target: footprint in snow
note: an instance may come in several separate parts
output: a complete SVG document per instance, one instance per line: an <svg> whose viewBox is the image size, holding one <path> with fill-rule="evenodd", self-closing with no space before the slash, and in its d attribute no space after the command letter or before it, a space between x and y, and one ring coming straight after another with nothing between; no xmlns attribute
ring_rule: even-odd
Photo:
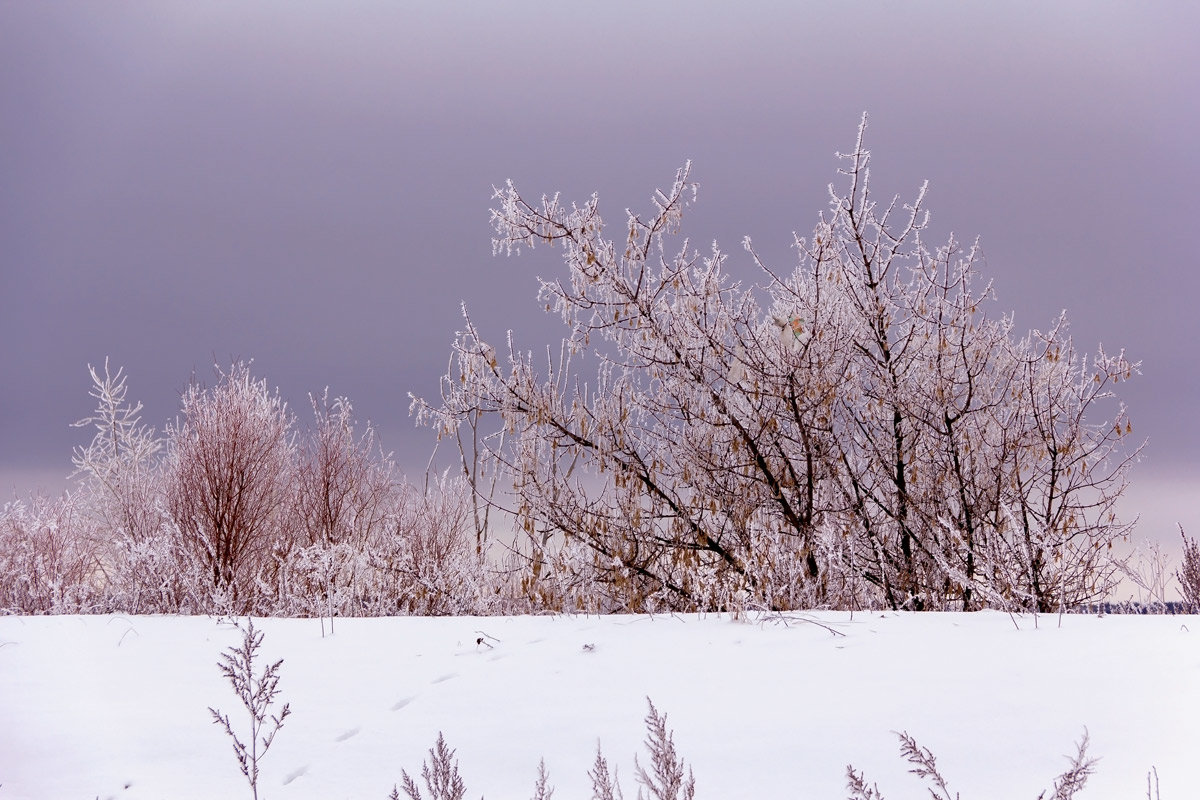
<svg viewBox="0 0 1200 800"><path fill-rule="evenodd" d="M285 778L283 782L284 785L288 785L296 779L306 774L308 768L307 764L289 773Z"/></svg>
<svg viewBox="0 0 1200 800"><path fill-rule="evenodd" d="M343 732L336 737L336 742L343 742L355 736L360 732L361 728L356 727Z"/></svg>
<svg viewBox="0 0 1200 800"><path fill-rule="evenodd" d="M457 677L459 673L451 672L436 678L431 681L432 684L437 684L445 682Z"/></svg>
<svg viewBox="0 0 1200 800"><path fill-rule="evenodd" d="M409 697L403 698L395 702L391 707L391 711L398 711L410 704L415 698L411 696Z"/></svg>

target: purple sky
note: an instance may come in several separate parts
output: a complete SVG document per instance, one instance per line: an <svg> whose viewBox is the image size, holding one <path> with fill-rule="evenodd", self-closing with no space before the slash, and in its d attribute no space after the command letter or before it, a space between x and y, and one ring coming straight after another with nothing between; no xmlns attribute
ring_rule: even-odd
<svg viewBox="0 0 1200 800"><path fill-rule="evenodd" d="M683 228L701 248L715 237L731 255L730 269L754 278L739 243L745 233L774 265L790 265L791 231L809 232L835 174L834 150L850 148L861 111L868 111L876 193L909 195L927 177L934 238L980 236L1003 309L1015 310L1018 328L1045 327L1060 308L1068 308L1079 348L1126 348L1145 372L1122 393L1149 445L1134 478L1140 511L1157 525L1169 505L1196 514L1200 440L1196 246L1200 112L1199 12L1190 4L1060 3L856 3L685 4L415 3L0 3L0 375L0 497L60 480L87 434L68 425L89 411L87 364L110 358L129 372L130 394L146 403L145 420L159 426L176 414L179 394L193 373L210 380L212 363L244 357L306 417L310 390L348 395L412 475L422 470L434 439L409 419L407 391L433 395L465 300L478 324L497 341L510 326L530 348L559 335L534 300L536 275L556 269L550 250L513 260L492 258L487 214L492 186L510 177L529 195L558 190L578 200L597 190L610 219L641 207L691 157L701 198Z"/></svg>

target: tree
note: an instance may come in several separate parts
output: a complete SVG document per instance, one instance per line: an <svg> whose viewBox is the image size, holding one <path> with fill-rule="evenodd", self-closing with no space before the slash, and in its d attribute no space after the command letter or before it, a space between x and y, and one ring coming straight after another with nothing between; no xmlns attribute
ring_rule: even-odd
<svg viewBox="0 0 1200 800"><path fill-rule="evenodd" d="M819 218L811 239L796 238L797 266L786 275L766 264L744 243L765 279L765 287L744 286L726 273L726 257L716 246L704 257L678 238L683 212L697 192L685 164L669 190L656 192L648 217L628 212L620 239L606 238L597 198L567 207L556 195L531 204L510 183L496 193L494 250L508 255L541 244L561 246L567 275L542 281L538 300L561 317L569 332L543 371L511 342L500 356L467 318L455 342L439 405L413 399L418 419L452 436L469 426L482 466L463 463L469 479L489 470L504 475L533 576L581 542L592 556L587 568L617 606L626 608L833 605L880 602L895 608L972 608L984 602L1045 609L1090 599L1108 588L1107 545L1129 530L1112 511L1135 453L1123 449L1131 428L1123 408L1103 412L1112 385L1137 370L1122 354L1082 358L1072 346L1064 317L1043 333L1014 338L1012 316L989 316L991 285L978 288L979 249L950 242L931 250L925 244L924 186L912 203L878 205L870 190L864 119L853 153L842 155L844 188L830 187L830 210ZM477 436L480 418L494 421L489 435Z"/></svg>
<svg viewBox="0 0 1200 800"><path fill-rule="evenodd" d="M74 423L75 427L92 427L96 430L88 446L75 448L73 477L83 478L76 502L91 523L101 554L99 570L106 579L107 602L119 609L134 612L149 609L162 612L179 610L194 591L194 566L186 549L171 535L165 510L162 483L163 441L152 427L141 424L142 405L127 400L126 376L121 368L113 373L106 358L103 373L88 365L96 407L92 415Z"/></svg>
<svg viewBox="0 0 1200 800"><path fill-rule="evenodd" d="M85 478L84 491L89 509L97 516L96 522L114 538L124 537L134 542L144 541L157 533L162 520L157 507L156 477L155 472L162 443L154 429L141 423L142 404L127 401L126 375L120 367L112 374L106 357L102 375L89 364L88 369L93 385L90 394L98 403L92 415L73 423L73 427L94 427L95 432L89 446L76 448L72 461L75 468L73 475Z"/></svg>
<svg viewBox="0 0 1200 800"><path fill-rule="evenodd" d="M218 369L218 382L211 389L193 382L182 395L183 422L167 429L166 493L169 515L184 545L202 562L214 589L227 594L233 603L248 609L257 573L270 566L272 554L290 544L286 523L296 466L296 449L292 432L293 418L277 392L270 393L265 382L253 379L247 364L238 362L227 372Z"/></svg>

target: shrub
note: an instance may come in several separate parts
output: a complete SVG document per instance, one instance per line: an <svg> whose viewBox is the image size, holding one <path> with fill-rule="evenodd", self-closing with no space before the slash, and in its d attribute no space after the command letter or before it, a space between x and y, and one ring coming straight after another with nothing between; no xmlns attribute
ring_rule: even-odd
<svg viewBox="0 0 1200 800"><path fill-rule="evenodd" d="M553 562L552 550L581 543L595 554L585 567L604 602L635 610L663 604L678 611L724 608L741 602L768 608L873 604L912 609L977 608L998 599L1011 606L1045 612L1104 597L1117 579L1107 546L1130 530L1113 512L1138 447L1126 445L1133 428L1111 391L1139 368L1121 353L1083 356L1073 344L1065 315L1023 336L1014 333L1012 316L995 312L993 287L980 278L981 250L950 239L938 248L928 245L924 186L908 205L872 195L864 119L852 152L841 155L841 181L809 239L795 239L800 263L786 272L760 261L745 241L766 288L748 287L730 277L722 251L700 254L679 234L685 210L697 194L687 163L667 189L654 192L650 210L606 226L596 197L569 206L556 195L531 202L510 183L495 192L493 251L509 254L540 245L561 246L565 274L541 280L538 298L567 328L557 359L488 343L467 314L436 404L413 398L418 420L459 441L465 474L484 503L494 503L493 486L508 486L535 593L548 588L536 565Z"/></svg>
<svg viewBox="0 0 1200 800"><path fill-rule="evenodd" d="M1180 530L1183 547L1183 554L1181 566L1176 573L1184 601L1194 610L1200 609L1200 543L1195 539L1187 537L1181 525Z"/></svg>
<svg viewBox="0 0 1200 800"><path fill-rule="evenodd" d="M254 380L246 363L236 363L228 372L218 371L218 383L210 389L193 382L182 395L183 423L168 428L164 486L167 510L182 543L203 565L213 590L226 596L238 614L252 608L258 581L275 566L274 554L289 549L291 534L288 525L296 463L292 416L278 393L269 393L265 381Z"/></svg>
<svg viewBox="0 0 1200 800"><path fill-rule="evenodd" d="M92 613L102 609L102 587L104 582L95 537L74 496L69 494L55 500L38 495L26 501L17 500L6 504L0 511L0 613L17 614L45 614Z"/></svg>

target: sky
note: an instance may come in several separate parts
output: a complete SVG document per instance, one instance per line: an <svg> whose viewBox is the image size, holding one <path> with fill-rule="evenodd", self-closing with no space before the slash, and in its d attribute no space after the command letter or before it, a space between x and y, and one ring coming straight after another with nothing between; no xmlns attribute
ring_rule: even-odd
<svg viewBox="0 0 1200 800"><path fill-rule="evenodd" d="M540 3L29 3L0 0L0 376L0 495L63 487L73 448L90 437L69 424L90 412L88 364L123 366L146 421L160 427L178 413L180 393L194 377L211 381L213 364L245 359L304 416L310 391L347 395L410 476L423 472L435 438L408 417L408 392L435 397L464 302L484 334L539 350L562 333L536 302L536 276L555 272L554 250L508 259L492 256L488 212L493 187L511 178L527 196L557 191L581 201L597 191L609 219L642 208L688 158L701 191L682 228L701 248L718 239L736 275L757 279L739 242L747 234L770 264L790 266L792 233L810 231L865 110L875 192L910 197L927 178L932 239L979 237L1002 309L1014 311L1018 329L1044 328L1065 308L1080 351L1126 349L1143 373L1120 390L1138 432L1149 438L1127 504L1148 530L1171 536L1175 519L1200 522L1200 425L1194 248L1200 158L1191 140L1200 123L1200 11L1185 3L907 3Z"/></svg>

